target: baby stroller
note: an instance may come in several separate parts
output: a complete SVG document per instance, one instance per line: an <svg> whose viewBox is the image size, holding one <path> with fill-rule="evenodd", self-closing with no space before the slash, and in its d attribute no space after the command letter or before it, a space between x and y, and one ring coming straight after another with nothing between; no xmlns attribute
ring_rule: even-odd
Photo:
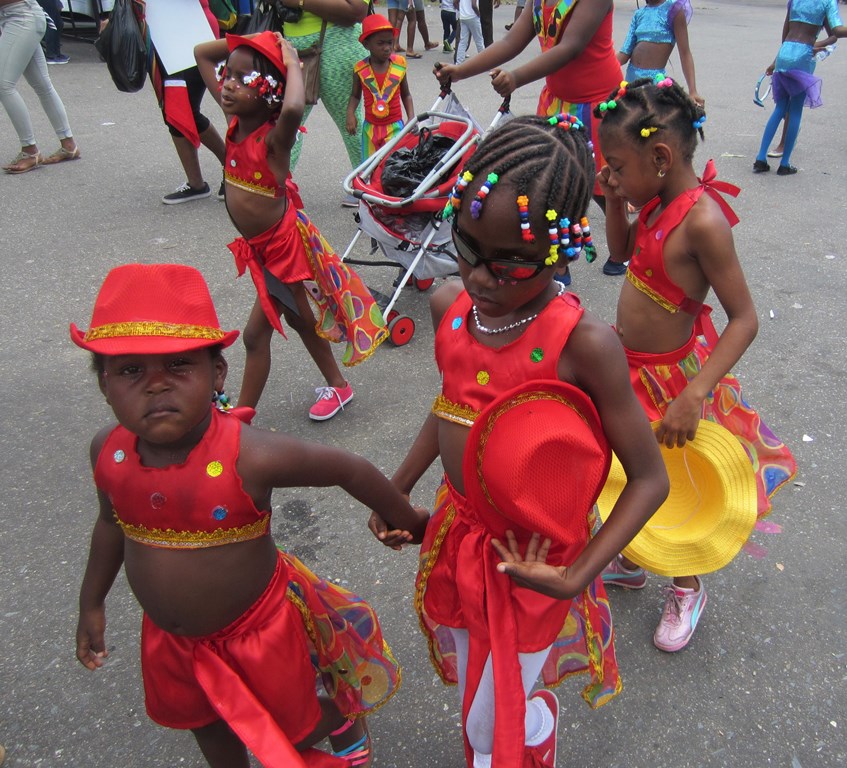
<svg viewBox="0 0 847 768"><path fill-rule="evenodd" d="M394 284L394 292L390 297L371 290L387 321L391 342L396 346L406 345L414 335L415 324L411 317L399 314L394 307L405 286L412 280L417 290L426 291L437 278L457 273L457 259L449 226L442 222L440 215L461 170L482 137L483 131L448 87L442 91L430 110L413 117L395 137L350 173L343 182L345 191L360 200L355 218L359 228L341 258L355 265L402 267L405 271ZM380 249L388 261L356 260L348 258L363 232L370 237L373 245L371 255ZM508 97L501 105L487 132L511 117Z"/></svg>

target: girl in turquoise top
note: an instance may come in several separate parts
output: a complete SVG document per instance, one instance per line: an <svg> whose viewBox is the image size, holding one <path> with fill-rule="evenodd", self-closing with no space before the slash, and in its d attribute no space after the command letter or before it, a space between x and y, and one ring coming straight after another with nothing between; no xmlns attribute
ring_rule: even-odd
<svg viewBox="0 0 847 768"><path fill-rule="evenodd" d="M847 35L847 31L838 12L836 0L789 0L782 35L782 44L775 60L765 71L773 77L773 96L776 103L774 110L765 128L759 152L753 166L754 173L766 172L771 169L766 160L767 152L782 119L786 118L786 130L783 155L777 171L778 175L794 175L798 169L789 163L799 130L804 105L813 108L821 105L821 80L814 75L816 62L813 55ZM829 35L821 40L816 39L823 27Z"/></svg>
<svg viewBox="0 0 847 768"><path fill-rule="evenodd" d="M694 101L702 107L705 101L697 94L693 55L690 48L688 34L688 25L693 14L690 0L646 0L645 6L637 10L633 16L627 37L617 56L621 65L628 64L624 78L630 82L644 77L654 79L658 75L665 77L667 64L674 47L678 46L680 62L689 93Z"/></svg>

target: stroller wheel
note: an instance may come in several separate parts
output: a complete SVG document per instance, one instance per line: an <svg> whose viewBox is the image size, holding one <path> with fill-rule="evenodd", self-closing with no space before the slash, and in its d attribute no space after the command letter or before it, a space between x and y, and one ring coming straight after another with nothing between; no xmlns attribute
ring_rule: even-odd
<svg viewBox="0 0 847 768"><path fill-rule="evenodd" d="M422 279L414 278L414 282L415 286L419 291L423 292L427 290L432 286L434 282L434 278Z"/></svg>
<svg viewBox="0 0 847 768"><path fill-rule="evenodd" d="M411 340L415 331L415 324L411 317L399 315L388 322L389 338L393 346L403 346Z"/></svg>
<svg viewBox="0 0 847 768"><path fill-rule="evenodd" d="M386 325L390 326L394 319L398 318L400 316L398 310L392 309L385 317Z"/></svg>

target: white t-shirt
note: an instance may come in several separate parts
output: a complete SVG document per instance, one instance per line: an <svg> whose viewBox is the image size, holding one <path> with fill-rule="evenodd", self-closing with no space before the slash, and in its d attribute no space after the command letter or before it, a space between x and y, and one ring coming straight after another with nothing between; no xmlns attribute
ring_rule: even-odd
<svg viewBox="0 0 847 768"><path fill-rule="evenodd" d="M453 0L440 0L440 7L441 11L445 11L455 13L456 9L455 9Z"/></svg>
<svg viewBox="0 0 847 768"><path fill-rule="evenodd" d="M472 0L460 0L459 9L459 19L470 19L477 18L478 14L474 12L472 2Z"/></svg>

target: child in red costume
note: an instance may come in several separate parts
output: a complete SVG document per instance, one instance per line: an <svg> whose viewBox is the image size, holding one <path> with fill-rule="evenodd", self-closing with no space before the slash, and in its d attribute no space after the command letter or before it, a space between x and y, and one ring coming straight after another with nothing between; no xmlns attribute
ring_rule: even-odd
<svg viewBox="0 0 847 768"><path fill-rule="evenodd" d="M296 139L305 104L302 76L296 50L278 34L268 32L248 37L233 36L196 46L195 57L206 85L231 120L226 139L227 153L225 172L227 211L242 237L230 245L240 275L249 267L258 295L243 335L247 353L238 405L252 407L257 404L270 372L271 356L270 349L274 328L284 335L279 315L297 332L326 381L308 415L315 420L328 420L353 398L353 392L334 359L328 340L347 343L342 363L350 367L366 359L387 336L384 320L367 287L337 256L306 215L289 173L290 152ZM226 63L219 83L215 66L226 58ZM316 322L309 299L316 303L321 317Z"/></svg>
<svg viewBox="0 0 847 768"><path fill-rule="evenodd" d="M461 686L467 765L503 767L554 765L556 698L528 697L541 670L548 686L589 666L594 677L583 695L593 705L602 704L619 690L608 607L598 574L623 542L629 541L665 498L667 482L653 436L628 383L625 360L612 329L584 311L575 295L565 293L553 279L559 261L575 258L589 235L584 215L594 182L592 152L581 122L569 116L516 118L491 134L480 145L459 178L444 215L452 224L461 280L446 283L431 299L437 360L444 384L416 441L392 479L405 495L439 455L446 475L423 543L416 602L435 666L445 683ZM529 534L540 528L515 524L513 559L525 557L533 562L502 566L540 594L514 586L492 567L492 538L504 536L504 530L488 525L464 493L472 481L462 463L468 459L470 428L497 397L533 379L557 379L572 385L593 402L608 441L626 467L629 481L612 515L614 522L602 535L588 542L590 499L571 533L576 545L558 537L549 545L550 563L536 561ZM483 594L505 593L503 612L515 617L511 631L477 599ZM555 483L555 477L542 470L536 479L527 475L514 478L516 499L535 482ZM569 463L565 452L561 457L562 482L567 483ZM372 528L381 536L385 527L372 517Z"/></svg>
<svg viewBox="0 0 847 768"><path fill-rule="evenodd" d="M348 133L355 134L357 127L356 113L360 100L364 97L364 123L362 127L362 159L366 159L387 143L403 126L402 113L404 109L408 121L414 114L414 107L406 75L406 58L393 52L394 43L397 32L387 18L378 13L366 16L359 40L367 49L370 55L356 64L353 74L352 91L348 104L346 125Z"/></svg>
<svg viewBox="0 0 847 768"><path fill-rule="evenodd" d="M796 474L796 465L790 452L743 399L738 381L728 373L753 340L759 328L755 308L735 250L731 228L739 220L719 192L738 195L738 188L715 180L714 164L710 160L700 180L691 165L699 133L702 139L705 113L680 86L668 78L640 79L615 91L598 109L597 117L603 116L600 133L607 164L597 176L607 198L607 237L611 247L632 257L618 303L616 328L626 350L633 387L650 420L659 422L655 437L670 449L694 438L701 417L721 424L738 437L757 473L760 516L770 512L770 497ZM674 578L653 643L668 653L682 649L689 642L706 605L706 593L697 574L682 574ZM610 564L605 582L636 589L644 586L644 572L633 563L621 557ZM718 337L709 317L710 308L702 303L711 287L728 316L728 324ZM636 222L628 221L626 202L643 207Z"/></svg>
<svg viewBox="0 0 847 768"><path fill-rule="evenodd" d="M339 450L256 429L212 405L212 392L222 392L227 366L220 350L235 341L238 331L222 332L203 277L193 268L174 265L130 265L113 269L101 288L87 332L71 327L72 341L93 353L100 386L120 425L103 428L92 441L90 453L100 506L81 592L76 655L82 664L94 671L106 660L104 601L121 566L144 611L142 631L142 667L148 716L161 725L191 730L211 767L248 768L248 747L267 768L327 768L370 764L370 745L363 715L387 700L399 685L399 672L372 609L356 595L320 579L295 558L277 549L270 533L271 494L274 487L338 485L405 531L398 534L406 542L422 531L426 512L413 510L395 487L364 459ZM312 748L329 734L334 754ZM316 693L316 676L320 677L326 695Z"/></svg>
<svg viewBox="0 0 847 768"><path fill-rule="evenodd" d="M593 117L592 110L621 79L620 66L616 57L613 38L613 0L529 0L505 37L495 42L477 55L459 65L437 65L435 73L440 82L456 81L483 73L490 74L493 88L503 97L528 84L544 78L545 82L539 98L536 115L551 116L560 113L570 114L582 120L594 144L595 166L597 172L603 166L603 160L597 134L597 122ZM534 38L538 39L542 53L512 70L503 69L503 65L515 59L530 45ZM604 265L604 274L621 276L625 271L621 257L612 250L612 257ZM594 200L603 210L605 201L598 185L594 186Z"/></svg>

